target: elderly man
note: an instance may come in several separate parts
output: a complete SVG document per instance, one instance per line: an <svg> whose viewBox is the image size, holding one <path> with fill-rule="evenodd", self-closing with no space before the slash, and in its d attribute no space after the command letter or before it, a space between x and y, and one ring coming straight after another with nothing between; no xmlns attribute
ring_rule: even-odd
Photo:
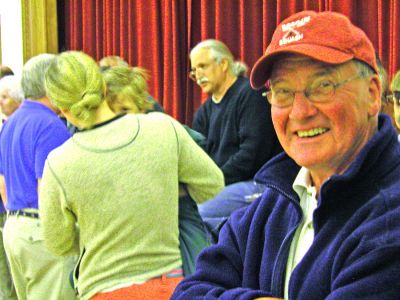
<svg viewBox="0 0 400 300"><path fill-rule="evenodd" d="M230 185L219 195L211 200L199 205L199 213L204 221L211 241L215 242L220 227L233 211L250 204L248 196L263 190L263 186L252 179L261 166L276 154L282 150L273 127L270 115L270 106L262 95L263 91L256 91L251 88L249 80L244 75L248 69L241 61L234 61L234 57L226 45L217 40L210 39L201 42L194 47L190 54L192 68L191 76L209 97L196 113L193 123L193 129L203 134L206 138L204 149L223 171L226 185Z"/></svg>
<svg viewBox="0 0 400 300"><path fill-rule="evenodd" d="M6 118L8 118L20 105L23 100L24 96L21 87L21 83L20 78L13 75L9 75L0 79L0 105L1 111Z"/></svg>
<svg viewBox="0 0 400 300"><path fill-rule="evenodd" d="M66 128L57 115L57 111L46 96L44 85L44 75L48 67L56 57L54 55L42 54L29 60L23 67L21 84L23 92L26 98L20 107L10 117L4 125L0 137L0 189L2 198L8 214L3 233L4 245L11 271L18 299L46 300L75 299L74 291L69 283L68 277L74 265L73 257L67 259L54 256L45 247L42 236L41 223L38 212L38 194L45 161L49 152L64 143L70 136Z"/></svg>
<svg viewBox="0 0 400 300"><path fill-rule="evenodd" d="M193 276L187 278L178 286L172 299L269 299L273 298L300 299L397 299L400 294L400 190L398 181L400 177L400 147L397 141L397 135L387 116L379 116L381 87L373 47L366 35L343 15L331 12L304 11L288 18L278 26L264 55L256 64L251 75L252 85L257 88L269 83L268 101L272 104L272 121L285 152L268 162L255 176L266 185L265 193L247 209L234 213L221 231L218 244L203 251L197 262L197 269Z"/></svg>
<svg viewBox="0 0 400 300"><path fill-rule="evenodd" d="M195 116L193 123L193 129L203 134L207 139L205 150L223 171L227 185L237 182L251 179L262 165L281 149L270 119L270 106L262 96L262 92L252 90L248 79L243 76L247 68L243 63L234 60L233 56L229 49L220 41L211 39L200 42L192 50L190 54L191 66L191 76L201 88L203 92L210 95L206 102L200 107Z"/></svg>

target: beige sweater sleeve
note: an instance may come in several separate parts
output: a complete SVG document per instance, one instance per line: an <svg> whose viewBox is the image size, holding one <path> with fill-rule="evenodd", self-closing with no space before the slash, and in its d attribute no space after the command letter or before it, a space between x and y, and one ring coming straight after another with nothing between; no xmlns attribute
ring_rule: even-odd
<svg viewBox="0 0 400 300"><path fill-rule="evenodd" d="M180 123L170 118L177 136L179 161L178 174L180 183L184 183L190 195L197 203L201 203L216 196L224 187L224 177L222 172L219 168L203 149L199 147L186 131Z"/></svg>
<svg viewBox="0 0 400 300"><path fill-rule="evenodd" d="M41 220L44 239L46 246L53 254L62 256L75 254L79 252L78 233L75 217L68 205L65 193L59 181L50 166L49 161L47 161L45 165L39 196L39 211Z"/></svg>

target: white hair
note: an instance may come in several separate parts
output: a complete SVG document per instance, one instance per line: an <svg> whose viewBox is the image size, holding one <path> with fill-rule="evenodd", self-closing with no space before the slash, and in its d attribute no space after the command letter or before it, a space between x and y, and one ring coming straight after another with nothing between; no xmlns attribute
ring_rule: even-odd
<svg viewBox="0 0 400 300"><path fill-rule="evenodd" d="M243 62L239 61L235 61L233 55L227 46L222 42L218 40L213 39L209 39L203 41L199 43L191 50L190 55L190 59L194 53L201 49L208 49L211 51L211 55L217 62L221 62L222 59L227 59L230 69L235 76L245 75L248 69L247 65Z"/></svg>
<svg viewBox="0 0 400 300"><path fill-rule="evenodd" d="M24 93L26 97L32 100L36 100L46 96L46 91L44 85L44 77L49 66L55 59L56 55L52 54L44 53L33 57L28 60L23 67L22 72L21 84Z"/></svg>
<svg viewBox="0 0 400 300"><path fill-rule="evenodd" d="M15 101L19 103L21 103L22 102L24 98L24 94L22 90L21 83L21 79L18 77L13 75L9 75L0 79L0 90L7 89L8 91L8 95Z"/></svg>

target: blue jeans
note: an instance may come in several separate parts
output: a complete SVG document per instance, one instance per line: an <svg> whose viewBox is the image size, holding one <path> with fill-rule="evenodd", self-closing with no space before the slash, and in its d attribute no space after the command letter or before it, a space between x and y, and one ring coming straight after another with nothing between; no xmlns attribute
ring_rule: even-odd
<svg viewBox="0 0 400 300"><path fill-rule="evenodd" d="M184 196L179 198L179 233L180 249L182 260L184 277L190 275L194 272L196 259L201 250L210 245L207 238L206 228L198 212L197 204L194 201L190 196Z"/></svg>
<svg viewBox="0 0 400 300"><path fill-rule="evenodd" d="M265 188L264 185L256 183L254 180L239 182L226 186L224 190L215 197L202 204L198 205L199 212L207 228L209 238L214 244L218 239L219 230L233 212L241 208L246 207L254 200L262 194Z"/></svg>

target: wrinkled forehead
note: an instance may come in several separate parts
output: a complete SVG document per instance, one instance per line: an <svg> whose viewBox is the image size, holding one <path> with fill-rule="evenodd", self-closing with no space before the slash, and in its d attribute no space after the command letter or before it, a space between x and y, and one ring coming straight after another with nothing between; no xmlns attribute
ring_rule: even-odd
<svg viewBox="0 0 400 300"><path fill-rule="evenodd" d="M314 59L306 56L297 54L286 53L276 57L272 66L272 70L270 78L270 81L273 81L276 77L280 76L285 75L291 72L297 72L301 70L311 70L317 73L328 74L336 71L341 66L345 64L328 64Z"/></svg>

